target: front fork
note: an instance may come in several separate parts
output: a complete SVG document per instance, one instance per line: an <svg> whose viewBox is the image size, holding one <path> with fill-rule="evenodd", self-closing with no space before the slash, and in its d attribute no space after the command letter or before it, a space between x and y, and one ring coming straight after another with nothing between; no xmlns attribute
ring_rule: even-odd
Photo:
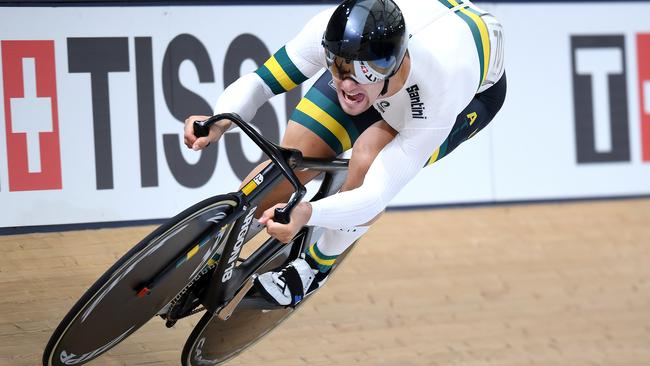
<svg viewBox="0 0 650 366"><path fill-rule="evenodd" d="M249 231L255 219L254 215L258 204L266 193L280 183L282 176L278 168L272 162L250 181L243 185L243 189L236 194L240 199L241 209L238 217L232 226L216 268L212 275L205 295L202 301L207 310L213 313L234 297L236 292L244 281L239 275L241 271L236 265L243 245L250 239Z"/></svg>
<svg viewBox="0 0 650 366"><path fill-rule="evenodd" d="M228 285L227 290L231 294L221 306L213 307L206 305L206 308L222 320L227 320L251 289L260 269L271 270L284 265L291 260L297 258L304 249L313 229L305 227L298 233L290 243L285 244L281 243L275 238L269 238L252 254L243 262L238 266L234 268L232 278ZM263 302L262 306L268 306L269 309L277 307L270 303ZM212 287L221 287L217 285Z"/></svg>
<svg viewBox="0 0 650 366"><path fill-rule="evenodd" d="M243 190L238 193L241 198L240 202L244 205L242 212L231 228L230 234L224 247L216 269L210 279L208 289L202 298L202 302L207 310L225 320L231 315L237 305L250 290L257 270L267 262L277 257L286 247L276 239L270 238L241 264L236 266L242 246L252 237L248 233L261 196L280 182L281 174L271 163L259 174L244 186ZM291 248L287 258L291 259L297 258L304 249L313 239L314 228L304 227L289 244ZM343 172L327 173L314 199L330 195L339 188L345 178Z"/></svg>

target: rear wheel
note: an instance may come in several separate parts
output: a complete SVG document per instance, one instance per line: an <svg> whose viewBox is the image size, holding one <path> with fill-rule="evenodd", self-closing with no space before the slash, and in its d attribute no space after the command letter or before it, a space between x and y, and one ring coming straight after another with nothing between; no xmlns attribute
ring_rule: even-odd
<svg viewBox="0 0 650 366"><path fill-rule="evenodd" d="M181 358L182 366L212 366L219 365L236 356L259 340L290 316L302 303L295 308L279 307L270 304L252 290L244 299L229 318L225 321L220 319L209 312L205 313L189 337L184 347ZM286 263L290 248L286 248L256 271L259 274L276 269ZM334 272L355 245L351 245L337 260L332 270Z"/></svg>
<svg viewBox="0 0 650 366"><path fill-rule="evenodd" d="M197 279L217 251L226 230L228 217L239 202L235 196L224 195L210 198L194 205L168 221L149 235L120 259L80 298L55 330L44 352L43 361L44 366L75 365L84 364L109 350L138 329L168 305L172 300L186 291L189 283ZM172 270L145 295L138 292L169 265Z"/></svg>
<svg viewBox="0 0 650 366"><path fill-rule="evenodd" d="M273 329L290 315L295 309L285 308L273 310L249 309L242 309L238 308L227 321L221 321L207 311L203 316L195 328L183 351L182 366L206 366L219 365L237 355Z"/></svg>

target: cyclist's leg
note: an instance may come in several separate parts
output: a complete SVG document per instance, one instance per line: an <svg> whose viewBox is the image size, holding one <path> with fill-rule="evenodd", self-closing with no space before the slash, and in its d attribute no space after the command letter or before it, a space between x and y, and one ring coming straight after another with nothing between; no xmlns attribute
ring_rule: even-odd
<svg viewBox="0 0 650 366"><path fill-rule="evenodd" d="M378 123L381 119L381 115L373 108L357 116L347 115L342 109L338 101L336 91L331 82L331 74L326 71L308 92L298 105L292 116L291 120L318 135L331 149L335 154L339 154L355 146L353 150L347 181L352 182L363 178L366 170L364 161L370 152L375 151L375 156L389 140L385 136L393 137L392 129L384 122ZM317 248L313 243L307 249L305 259L300 258L289 265L301 273L300 278L291 283L302 282L304 287L298 292L306 293L318 287L327 276L334 261L324 258L325 265L321 265L323 255L316 254ZM269 272L258 277L256 284L261 291L280 304L294 304L302 298L291 297L291 289L287 288L279 293L276 284L279 279L280 272ZM338 231L326 230L319 241L347 242L339 240L340 236L346 233L357 237L361 235L364 230L356 228L344 231ZM381 144L370 144L373 135ZM368 142L359 144L359 140L368 140Z"/></svg>
<svg viewBox="0 0 650 366"><path fill-rule="evenodd" d="M346 179L342 186L341 191L347 191L360 187L371 164L382 149L397 135L397 131L385 122L377 111L373 107L359 116L351 117L359 133L357 138L353 140L352 154ZM370 222L361 226L345 228L341 228L337 230L324 230L324 233L318 243L313 243L307 250L307 258L313 259L312 265L317 265L321 276L317 276L317 281L320 277L325 278L336 259L342 253L368 230ZM338 98L332 88L328 88L334 102L339 110Z"/></svg>
<svg viewBox="0 0 650 366"><path fill-rule="evenodd" d="M366 129L355 143L352 150L352 154L349 166L349 170L347 178L340 191L348 191L360 187L371 164L382 149L396 136L397 132L389 124L382 120L375 123L367 129Z"/></svg>
<svg viewBox="0 0 650 366"><path fill-rule="evenodd" d="M354 142L347 177L340 191L353 190L361 185L370 166L381 150L397 135L397 131L381 119L381 115L373 108L366 112L363 120L356 122L362 131ZM307 292L311 292L323 284L336 260L347 248L364 234L369 228L369 223L359 226L336 229L326 229L321 237L316 243L312 243L307 249L307 254L305 258L312 268L318 268L318 272Z"/></svg>
<svg viewBox="0 0 650 366"><path fill-rule="evenodd" d="M491 122L502 106L505 100L507 85L505 72L497 83L488 89L481 93L476 95L468 105L458 116L452 130L447 138L434 152L426 164L427 166L443 158L465 141L471 138Z"/></svg>
<svg viewBox="0 0 650 366"><path fill-rule="evenodd" d="M360 187L370 166L382 149L396 136L398 132L381 119L365 130L357 140L354 145L347 178L342 187L341 191L351 190ZM316 264L320 272L316 277L315 285L310 287L311 292L321 285L339 256L360 237L367 232L370 226L376 219L359 226L335 229L326 229L318 242L314 243L307 249L308 255L308 261L312 261L312 266Z"/></svg>

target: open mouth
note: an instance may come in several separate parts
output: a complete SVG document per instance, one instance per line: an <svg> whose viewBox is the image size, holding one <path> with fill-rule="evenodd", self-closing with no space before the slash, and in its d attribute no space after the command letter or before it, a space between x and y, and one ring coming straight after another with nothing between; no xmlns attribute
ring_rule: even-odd
<svg viewBox="0 0 650 366"><path fill-rule="evenodd" d="M365 97L363 93L357 93L353 94L345 92L346 91L341 91L342 95L343 95L345 100L351 103L359 103L363 101Z"/></svg>

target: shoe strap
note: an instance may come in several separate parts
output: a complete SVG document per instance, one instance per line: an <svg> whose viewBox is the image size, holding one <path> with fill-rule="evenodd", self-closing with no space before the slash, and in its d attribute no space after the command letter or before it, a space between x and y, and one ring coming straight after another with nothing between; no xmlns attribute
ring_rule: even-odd
<svg viewBox="0 0 650 366"><path fill-rule="evenodd" d="M291 302L289 306L293 307L303 299L304 295L304 290L302 281L300 275L296 269L292 266L287 266L284 270L283 276L286 284L289 289L291 297Z"/></svg>

